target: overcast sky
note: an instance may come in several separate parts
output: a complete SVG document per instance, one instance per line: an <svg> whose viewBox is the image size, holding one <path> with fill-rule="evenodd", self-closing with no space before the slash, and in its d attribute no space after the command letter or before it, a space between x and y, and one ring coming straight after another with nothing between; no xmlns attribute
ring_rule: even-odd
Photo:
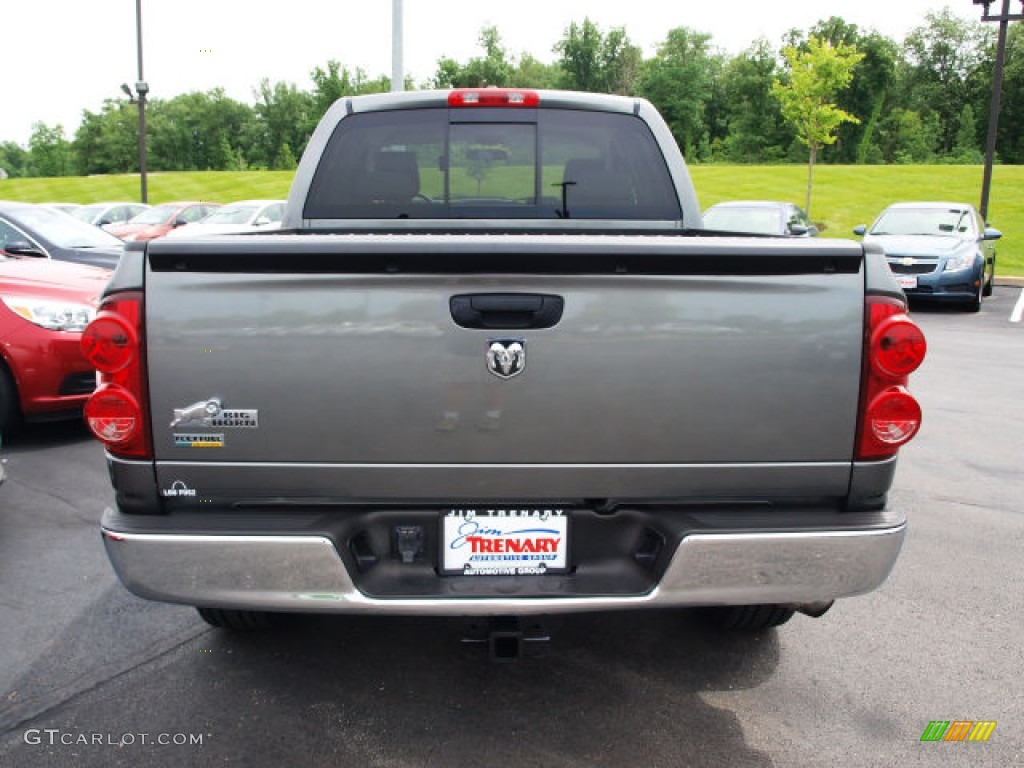
<svg viewBox="0 0 1024 768"><path fill-rule="evenodd" d="M981 8L965 0L675 0L403 0L405 39L404 70L420 85L433 75L438 59L449 56L462 63L482 54L478 44L480 29L493 24L512 58L526 52L547 63L555 59L552 49L571 22L589 17L605 32L620 25L649 58L671 28L685 26L711 35L713 45L734 55L762 36L776 47L788 28L807 29L818 21L836 15L866 31L874 29L900 42L911 29L925 24L925 14L949 7L956 16L979 21ZM144 73L152 98L169 98L182 93L223 87L229 96L250 104L261 78L293 83L303 90L311 90L310 70L334 58L351 71L361 67L370 78L391 73L392 0L142 0ZM67 139L72 139L84 109L98 113L105 98L121 97L120 83L137 81L135 0L5 0L0 16L0 139L26 145L34 122L63 125Z"/></svg>

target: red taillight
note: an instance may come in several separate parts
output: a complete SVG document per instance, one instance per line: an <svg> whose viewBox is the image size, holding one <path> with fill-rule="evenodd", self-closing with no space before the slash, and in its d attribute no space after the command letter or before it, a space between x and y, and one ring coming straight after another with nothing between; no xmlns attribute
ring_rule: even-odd
<svg viewBox="0 0 1024 768"><path fill-rule="evenodd" d="M108 445L126 445L141 429L142 413L138 403L128 391L119 386L105 385L99 389L89 398L84 409L84 416L89 427L96 437Z"/></svg>
<svg viewBox="0 0 1024 768"><path fill-rule="evenodd" d="M81 341L82 349L88 361L101 373L113 373L122 369L130 363L138 348L137 338L133 329L118 315L102 311L97 318L82 332Z"/></svg>
<svg viewBox="0 0 1024 768"><path fill-rule="evenodd" d="M885 390L871 401L867 408L866 419L871 431L871 437L879 443L897 447L909 441L917 431L921 422L921 409L917 402L903 386L897 386Z"/></svg>
<svg viewBox="0 0 1024 768"><path fill-rule="evenodd" d="M878 373L894 378L908 375L918 368L923 361L927 350L926 340L920 329L907 315L901 313L886 317L872 333L870 345L872 361Z"/></svg>
<svg viewBox="0 0 1024 768"><path fill-rule="evenodd" d="M87 402L84 411L86 422L93 433L112 454L132 458L152 458L151 442L146 417L147 394L144 379L141 329L143 313L141 292L129 292L114 295L104 301L95 320L82 332L82 351L99 373L99 386Z"/></svg>
<svg viewBox="0 0 1024 768"><path fill-rule="evenodd" d="M494 88L484 88L480 89L456 89L451 91L448 96L449 107L535 107L539 105L540 98L538 92L530 90Z"/></svg>
<svg viewBox="0 0 1024 768"><path fill-rule="evenodd" d="M920 406L906 388L908 377L923 362L926 352L926 341L919 328L906 313L906 307L901 301L882 297L867 297L865 324L865 361L863 367L861 400L856 457L862 460L882 459L893 455L919 431L922 417Z"/></svg>

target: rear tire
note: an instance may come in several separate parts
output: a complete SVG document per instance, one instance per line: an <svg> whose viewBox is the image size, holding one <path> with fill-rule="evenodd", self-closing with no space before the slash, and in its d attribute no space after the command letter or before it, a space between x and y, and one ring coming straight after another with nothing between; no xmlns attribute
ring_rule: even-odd
<svg viewBox="0 0 1024 768"><path fill-rule="evenodd" d="M208 624L216 628L242 632L260 631L272 628L276 623L274 615L266 612L202 607L197 607L198 614Z"/></svg>
<svg viewBox="0 0 1024 768"><path fill-rule="evenodd" d="M705 623L719 629L739 631L756 631L779 626L786 623L793 617L795 610L782 605L772 604L762 604L760 605L723 606L706 607L698 609L698 614Z"/></svg>

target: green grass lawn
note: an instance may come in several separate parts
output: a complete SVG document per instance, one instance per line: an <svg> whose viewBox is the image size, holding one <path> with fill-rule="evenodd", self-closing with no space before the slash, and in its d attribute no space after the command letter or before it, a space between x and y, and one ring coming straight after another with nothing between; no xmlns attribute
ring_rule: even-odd
<svg viewBox="0 0 1024 768"><path fill-rule="evenodd" d="M885 206L895 201L932 200L979 203L982 174L982 166L844 166L822 165L815 167L811 217L821 228L823 237L852 237L853 226L870 223ZM777 199L804 205L807 180L807 166L694 165L690 167L702 206L735 199ZM178 200L210 200L222 202L253 198L285 199L293 174L287 171L251 171L243 172L206 172L150 173L148 179L150 203ZM85 203L106 200L131 200L139 198L139 180L137 175L0 180L0 199L40 202L61 201ZM989 222L1005 234L998 246L998 274L1024 277L1024 166L995 166L989 204Z"/></svg>

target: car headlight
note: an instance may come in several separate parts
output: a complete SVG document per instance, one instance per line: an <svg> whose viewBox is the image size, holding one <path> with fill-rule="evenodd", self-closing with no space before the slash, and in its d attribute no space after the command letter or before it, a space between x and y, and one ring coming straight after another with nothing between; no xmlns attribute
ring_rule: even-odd
<svg viewBox="0 0 1024 768"><path fill-rule="evenodd" d="M946 261L944 271L953 271L971 268L974 264L975 260L975 253L972 251L963 251L953 256Z"/></svg>
<svg viewBox="0 0 1024 768"><path fill-rule="evenodd" d="M49 330L72 332L81 332L95 316L95 309L89 306L75 303L55 301L46 298L27 296L2 296L0 298L11 311L36 325Z"/></svg>

